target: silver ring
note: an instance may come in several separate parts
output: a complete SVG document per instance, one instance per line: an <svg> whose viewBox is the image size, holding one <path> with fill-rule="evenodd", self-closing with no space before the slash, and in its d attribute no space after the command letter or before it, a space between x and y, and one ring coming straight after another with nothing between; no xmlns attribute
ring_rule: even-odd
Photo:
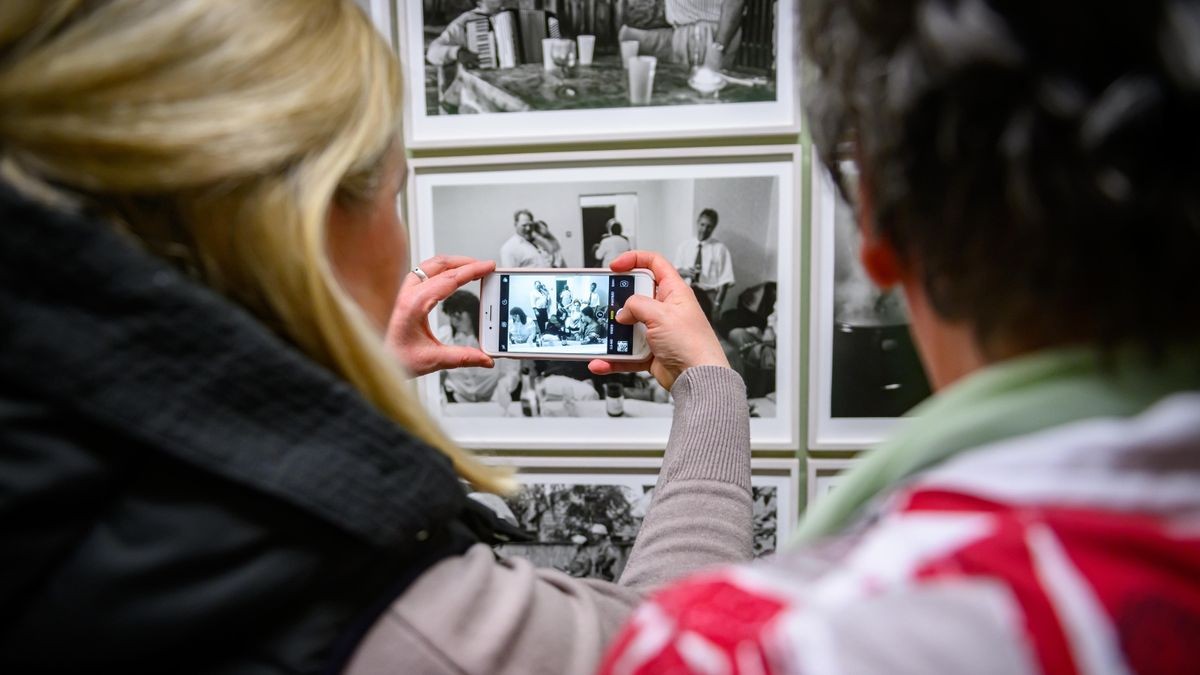
<svg viewBox="0 0 1200 675"><path fill-rule="evenodd" d="M412 273L416 275L421 281L427 281L429 277L419 266L415 266L412 270Z"/></svg>

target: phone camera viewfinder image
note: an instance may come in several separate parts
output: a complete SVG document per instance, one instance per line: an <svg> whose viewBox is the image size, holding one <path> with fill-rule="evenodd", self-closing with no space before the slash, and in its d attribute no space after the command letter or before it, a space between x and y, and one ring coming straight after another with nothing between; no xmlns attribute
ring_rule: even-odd
<svg viewBox="0 0 1200 675"><path fill-rule="evenodd" d="M628 355L632 353L634 327L616 323L615 314L633 293L635 284L632 275L595 275L581 274L561 275L542 274L500 275L500 306L508 313L507 321L502 321L499 333L499 351L507 353L581 355Z"/></svg>

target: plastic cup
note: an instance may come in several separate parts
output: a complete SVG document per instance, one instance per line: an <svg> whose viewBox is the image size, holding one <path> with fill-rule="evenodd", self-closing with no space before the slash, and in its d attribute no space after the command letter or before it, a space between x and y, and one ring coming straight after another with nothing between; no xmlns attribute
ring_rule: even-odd
<svg viewBox="0 0 1200 675"><path fill-rule="evenodd" d="M579 62L580 65L591 65L593 60L595 41L595 35L577 35Z"/></svg>
<svg viewBox="0 0 1200 675"><path fill-rule="evenodd" d="M652 56L634 56L627 61L628 77L628 93L630 102L634 105L644 105L650 102L652 92L657 58Z"/></svg>
<svg viewBox="0 0 1200 675"><path fill-rule="evenodd" d="M637 56L638 54L639 43L636 41L622 41L620 44L620 50L623 67L628 67L628 63L629 59Z"/></svg>

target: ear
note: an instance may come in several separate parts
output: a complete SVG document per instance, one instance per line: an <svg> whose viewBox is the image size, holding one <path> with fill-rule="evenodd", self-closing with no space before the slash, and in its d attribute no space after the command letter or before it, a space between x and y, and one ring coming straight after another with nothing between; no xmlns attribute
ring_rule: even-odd
<svg viewBox="0 0 1200 675"><path fill-rule="evenodd" d="M860 250L860 260L866 272L875 285L883 289L888 289L902 282L904 277L902 266L895 248L883 237L879 235L876 224L871 191L866 179L866 172L861 172L859 179L858 200L859 198L858 222L861 235Z"/></svg>

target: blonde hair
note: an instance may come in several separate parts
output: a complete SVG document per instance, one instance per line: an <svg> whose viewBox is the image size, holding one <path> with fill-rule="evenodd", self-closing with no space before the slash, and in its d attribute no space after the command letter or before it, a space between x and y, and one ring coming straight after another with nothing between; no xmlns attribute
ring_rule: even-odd
<svg viewBox="0 0 1200 675"><path fill-rule="evenodd" d="M387 352L381 336L339 283L326 249L327 214L333 202L364 208L380 188L386 155L397 141L403 88L396 58L352 0L4 0L0 5L0 157L6 177L31 191L102 209L150 250L178 262L210 286L244 306L314 359L343 376L384 414L450 457L459 475L482 490L511 490L511 473L487 466L449 440L417 402L395 357Z"/></svg>

